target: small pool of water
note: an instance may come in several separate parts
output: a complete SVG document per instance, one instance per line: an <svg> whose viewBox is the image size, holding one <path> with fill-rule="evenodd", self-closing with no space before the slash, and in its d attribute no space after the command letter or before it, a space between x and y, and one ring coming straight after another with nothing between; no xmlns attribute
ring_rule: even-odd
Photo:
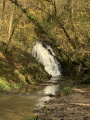
<svg viewBox="0 0 90 120"><path fill-rule="evenodd" d="M36 107L38 108L44 106L45 101L50 101L48 100L53 99L48 95L55 95L56 93L59 89L59 85L58 80L54 79L49 81L53 83L51 83L47 86L45 88L45 86L38 89L38 88L34 90L29 90L29 87L28 90L26 89L28 93L14 94L0 94L0 120L28 120L28 118L34 116L33 110L34 111ZM23 91L22 89L21 91Z"/></svg>
<svg viewBox="0 0 90 120"><path fill-rule="evenodd" d="M15 95L7 95L3 94L5 95L0 95L0 120L26 120L31 116L33 116L33 111L35 107L36 101L36 99L37 97L33 95L34 96L29 96Z"/></svg>

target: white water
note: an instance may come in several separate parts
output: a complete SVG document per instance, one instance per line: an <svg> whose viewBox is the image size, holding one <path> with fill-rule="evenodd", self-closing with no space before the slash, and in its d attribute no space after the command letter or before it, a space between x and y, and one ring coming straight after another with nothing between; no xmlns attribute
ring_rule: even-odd
<svg viewBox="0 0 90 120"><path fill-rule="evenodd" d="M32 55L38 59L45 67L45 69L49 74L50 75L53 77L60 76L61 74L59 67L61 66L59 64L55 57L55 55L51 47L47 45L46 46L45 48L42 44L43 43L37 42L36 41L36 45L33 47L32 51Z"/></svg>

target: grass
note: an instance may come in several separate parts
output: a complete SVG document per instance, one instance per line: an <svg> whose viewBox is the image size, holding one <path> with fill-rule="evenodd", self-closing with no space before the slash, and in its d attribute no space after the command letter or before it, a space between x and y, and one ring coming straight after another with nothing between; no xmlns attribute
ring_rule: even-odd
<svg viewBox="0 0 90 120"><path fill-rule="evenodd" d="M20 82L19 84L12 81L12 83L9 82L5 79L7 78L1 77L0 78L0 91L9 91L18 89L24 85L24 83Z"/></svg>
<svg viewBox="0 0 90 120"><path fill-rule="evenodd" d="M65 95L68 95L74 92L74 89L70 87L65 87L63 91Z"/></svg>
<svg viewBox="0 0 90 120"><path fill-rule="evenodd" d="M10 88L10 85L6 80L4 77L0 77L0 90L4 91L2 90L8 90L9 92Z"/></svg>

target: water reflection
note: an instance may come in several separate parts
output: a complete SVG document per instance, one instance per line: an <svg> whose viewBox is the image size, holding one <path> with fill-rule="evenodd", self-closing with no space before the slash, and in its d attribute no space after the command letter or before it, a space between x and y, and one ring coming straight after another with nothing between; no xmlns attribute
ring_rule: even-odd
<svg viewBox="0 0 90 120"><path fill-rule="evenodd" d="M0 120L27 120L27 118L31 117L29 116L33 116L33 115L32 111L34 110L36 101L36 96L28 96L14 95L0 95Z"/></svg>
<svg viewBox="0 0 90 120"><path fill-rule="evenodd" d="M53 86L48 86L43 90L44 94L48 95L52 94L50 95L55 95L59 88L59 85L51 85Z"/></svg>
<svg viewBox="0 0 90 120"><path fill-rule="evenodd" d="M51 79L53 80L49 81L51 83L47 86L43 88L45 89L40 90L36 91L38 90L34 90L34 92L32 91L28 93L30 94L21 94L17 95L9 94L10 95L4 94L0 94L0 120L27 120L28 118L33 116L34 115L33 112L33 110L37 107L35 106L40 107L44 106L44 104L47 100L48 101L52 99L50 96L51 95L55 95L56 93L59 89L59 87L58 80Z"/></svg>
<svg viewBox="0 0 90 120"><path fill-rule="evenodd" d="M58 79L52 78L52 80L48 82L52 82L52 84L48 86L45 87L43 91L42 89L41 93L40 90L38 94L42 94L42 96L41 97L37 99L37 107L43 107L45 102L47 101L47 102L51 100L53 98L49 96L54 96L59 90L60 85L58 80L60 79L56 78ZM55 84L56 85L53 84L54 82Z"/></svg>

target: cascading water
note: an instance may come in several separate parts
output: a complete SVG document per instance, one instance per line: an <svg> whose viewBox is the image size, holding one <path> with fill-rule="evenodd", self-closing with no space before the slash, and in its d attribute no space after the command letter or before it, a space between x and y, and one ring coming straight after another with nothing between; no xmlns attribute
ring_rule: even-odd
<svg viewBox="0 0 90 120"><path fill-rule="evenodd" d="M35 43L37 44L33 47L32 51L32 55L38 59L45 67L45 69L49 74L50 75L53 77L56 77L61 75L60 68L60 66L56 58L55 59L55 55L51 47L47 45L46 46L45 48L42 43L38 42Z"/></svg>

